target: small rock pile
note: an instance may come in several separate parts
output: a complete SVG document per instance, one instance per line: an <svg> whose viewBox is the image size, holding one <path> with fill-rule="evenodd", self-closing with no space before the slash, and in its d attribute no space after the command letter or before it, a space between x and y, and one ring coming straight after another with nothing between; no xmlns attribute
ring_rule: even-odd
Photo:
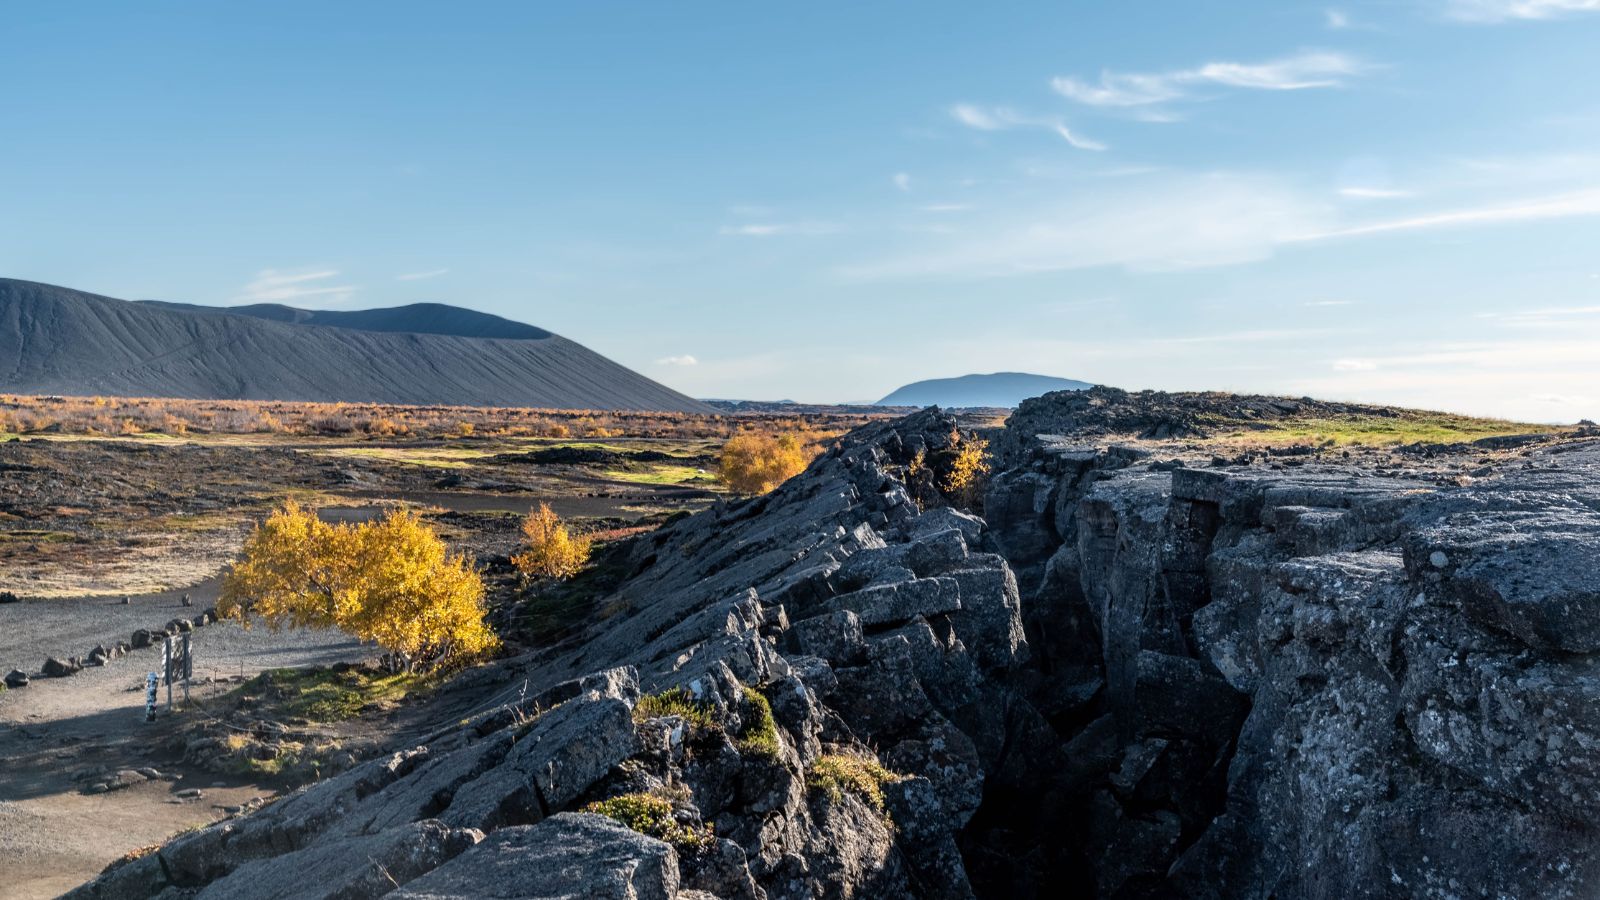
<svg viewBox="0 0 1600 900"><path fill-rule="evenodd" d="M167 637L187 633L217 621L215 608L206 610L194 619L174 618L160 629L140 629L133 632L130 640L99 644L82 656L47 658L40 667L40 675L50 678L62 678L76 675L87 667L101 667L126 656L130 651L155 646ZM10 688L27 687L31 682L30 676L22 670L13 670L5 677L4 684Z"/></svg>

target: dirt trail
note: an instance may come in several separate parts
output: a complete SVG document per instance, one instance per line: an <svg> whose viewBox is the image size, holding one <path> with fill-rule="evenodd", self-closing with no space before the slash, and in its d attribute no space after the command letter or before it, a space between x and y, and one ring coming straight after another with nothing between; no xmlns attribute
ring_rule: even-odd
<svg viewBox="0 0 1600 900"><path fill-rule="evenodd" d="M216 582L189 588L195 606L183 608L180 591L137 597L128 605L104 598L42 600L0 605L0 669L22 668L35 678L29 686L0 693L0 894L9 900L53 897L87 879L121 855L226 815L225 809L273 792L249 781L225 779L181 765L170 743L175 723L163 715L154 723L144 723L144 673L160 667L160 648L139 649L105 666L60 679L36 677L45 655L83 655L97 643L126 640L134 628L158 628L173 617L191 617L215 601ZM222 623L195 631L196 676L252 675L266 668L328 663L370 655L371 650L337 632L273 631ZM91 771L114 772L148 767L174 779L147 780L107 793L85 794L79 775ZM226 689L229 685L199 686L192 692L199 702ZM178 792L198 788L202 797L182 800Z"/></svg>

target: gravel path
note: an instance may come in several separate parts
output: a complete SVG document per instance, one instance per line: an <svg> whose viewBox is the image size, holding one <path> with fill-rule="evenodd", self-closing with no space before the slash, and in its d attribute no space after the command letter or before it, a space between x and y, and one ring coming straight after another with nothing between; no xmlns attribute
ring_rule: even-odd
<svg viewBox="0 0 1600 900"><path fill-rule="evenodd" d="M119 855L163 840L186 828L215 821L225 808L271 792L247 781L227 780L180 765L170 755L173 721L163 716L154 723L144 723L144 673L160 667L160 647L133 650L128 656L64 679L37 677L45 656L83 656L96 644L128 639L136 628L158 628L173 617L191 618L215 602L217 584L213 582L188 589L195 605L181 606L182 590L133 598L129 605L107 598L34 600L0 605L0 673L19 667L35 677L28 687L0 692L0 895L10 900L53 897L86 880ZM375 655L375 651L336 631L244 629L234 623L219 623L194 631L195 678L251 675L268 668L323 664ZM152 781L107 794L85 795L72 775L84 770L118 770L152 765L179 779ZM232 685L196 686L198 702ZM203 800L182 800L176 791L202 787Z"/></svg>

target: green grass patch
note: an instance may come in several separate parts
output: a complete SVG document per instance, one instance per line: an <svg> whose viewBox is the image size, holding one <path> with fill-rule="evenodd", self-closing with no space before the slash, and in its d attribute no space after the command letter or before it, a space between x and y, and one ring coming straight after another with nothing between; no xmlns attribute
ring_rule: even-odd
<svg viewBox="0 0 1600 900"><path fill-rule="evenodd" d="M244 518L237 514L200 513L198 514L174 514L160 517L153 520L141 530L148 531L173 531L195 533L201 533L230 528L241 524Z"/></svg>
<svg viewBox="0 0 1600 900"><path fill-rule="evenodd" d="M235 693L240 702L251 703L281 719L296 719L317 723L331 723L356 718L368 705L397 703L411 696L427 692L438 682L434 676L402 673L390 674L353 669L343 672L322 668L268 670L240 686Z"/></svg>
<svg viewBox="0 0 1600 900"><path fill-rule="evenodd" d="M510 439L519 443L537 445L539 449L557 449L602 450L625 453L634 448L625 444L594 441L533 437L521 437Z"/></svg>
<svg viewBox="0 0 1600 900"><path fill-rule="evenodd" d="M1483 419L1434 413L1412 413L1403 411L1394 416L1359 416L1332 418L1288 419L1240 427L1240 423L1229 423L1216 439L1258 444L1305 444L1330 447L1353 446L1395 446L1418 443L1441 444L1468 442L1488 437L1528 434L1554 434L1566 430L1557 426L1537 425L1492 419Z"/></svg>
<svg viewBox="0 0 1600 900"><path fill-rule="evenodd" d="M72 542L75 538L71 533L41 530L16 530L0 532L0 543L8 542L19 543L36 543L47 544Z"/></svg>
<svg viewBox="0 0 1600 900"><path fill-rule="evenodd" d="M624 453L647 449L669 454L690 457L705 453L708 449L719 445L711 441L695 439L628 438L616 440L596 440L529 437L512 437L505 440L523 445L522 449L531 444L541 449L596 449Z"/></svg>
<svg viewBox="0 0 1600 900"><path fill-rule="evenodd" d="M834 803L841 802L846 793L855 795L881 814L887 814L882 787L902 780L903 776L893 773L871 758L849 754L828 754L817 759L805 776L808 789L821 793Z"/></svg>
<svg viewBox="0 0 1600 900"><path fill-rule="evenodd" d="M224 738L220 750L221 758L211 764L213 770L240 777L290 787L321 779L325 774L339 770L339 763L335 758L343 749L337 741L320 740L310 744L296 740L262 741L243 733L235 731Z"/></svg>
<svg viewBox="0 0 1600 900"><path fill-rule="evenodd" d="M639 484L662 485L675 485L689 483L702 483L709 486L719 483L713 474L693 466L664 463L642 463L638 469L630 470L610 469L600 473L601 477L611 480Z"/></svg>
<svg viewBox="0 0 1600 900"><path fill-rule="evenodd" d="M678 716L695 727L710 728L717 726L710 705L696 699L683 687L675 687L656 694L642 696L633 710L634 721L641 722L655 718Z"/></svg>
<svg viewBox="0 0 1600 900"><path fill-rule="evenodd" d="M468 468L472 461L494 455L490 450L454 447L340 447L302 451L315 456L338 458L366 459L438 469L459 469Z"/></svg>
<svg viewBox="0 0 1600 900"><path fill-rule="evenodd" d="M681 853L696 853L711 845L715 840L710 828L698 829L679 823L674 816L674 807L670 798L654 793L635 792L614 797L586 805L582 811L606 816L635 831L665 841L673 846Z"/></svg>
<svg viewBox="0 0 1600 900"><path fill-rule="evenodd" d="M743 690L742 727L738 736L737 746L741 753L773 759L777 757L780 749L776 723L768 700L761 692L747 686Z"/></svg>

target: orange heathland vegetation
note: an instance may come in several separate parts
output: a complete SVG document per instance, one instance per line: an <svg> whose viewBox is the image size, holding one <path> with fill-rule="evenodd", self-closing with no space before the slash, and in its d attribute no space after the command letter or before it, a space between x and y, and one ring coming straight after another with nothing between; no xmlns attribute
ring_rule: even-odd
<svg viewBox="0 0 1600 900"><path fill-rule="evenodd" d="M797 415L758 413L715 415L633 411L564 410L504 407L409 406L392 404L100 397L49 397L0 395L0 433L60 433L89 435L186 434L272 434L394 438L417 437L449 438L506 436L599 439L628 436L685 439L725 439L758 423L762 431L811 431L836 434L884 414L867 412Z"/></svg>

